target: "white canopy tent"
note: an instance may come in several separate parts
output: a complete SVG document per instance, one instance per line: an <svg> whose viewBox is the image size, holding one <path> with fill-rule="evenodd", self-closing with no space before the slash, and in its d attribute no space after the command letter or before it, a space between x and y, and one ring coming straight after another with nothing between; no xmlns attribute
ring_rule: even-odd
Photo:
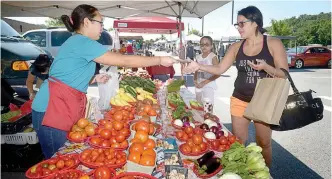
<svg viewBox="0 0 332 179"><path fill-rule="evenodd" d="M168 42L165 40L159 40L153 43L156 44L164 44Z"/></svg>
<svg viewBox="0 0 332 179"><path fill-rule="evenodd" d="M223 34L222 32L222 42L230 42L235 41L241 39L241 36L237 29L232 25L230 25L226 30Z"/></svg>
<svg viewBox="0 0 332 179"><path fill-rule="evenodd" d="M191 34L185 37L186 42L187 41L193 41L191 42L196 43L200 42L201 37L197 35L193 34Z"/></svg>
<svg viewBox="0 0 332 179"><path fill-rule="evenodd" d="M119 19L136 16L141 17L156 16L179 17L190 17L201 18L218 8L233 0L213 1L51 1L45 0L43 1L1 1L1 16L4 17L59 17L64 14L70 15L70 14L75 7L81 4L89 4L96 7L106 17Z"/></svg>

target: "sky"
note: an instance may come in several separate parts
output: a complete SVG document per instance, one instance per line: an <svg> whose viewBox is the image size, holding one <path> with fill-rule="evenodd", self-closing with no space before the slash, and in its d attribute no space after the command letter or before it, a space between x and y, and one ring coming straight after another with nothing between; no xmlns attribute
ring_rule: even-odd
<svg viewBox="0 0 332 179"><path fill-rule="evenodd" d="M290 18L294 16L298 17L299 15L306 14L312 14L310 15L318 14L322 12L331 12L331 0L296 0L290 1L282 0L274 1L268 0L260 1L238 0L234 0L234 19L233 23L236 23L236 15L238 11L250 5L256 6L262 12L263 16L263 21L264 27L270 26L271 19L280 20ZM204 19L204 35L209 35L217 39L224 35L226 31L232 23L231 20L232 7L232 3L228 3L205 16ZM202 20L195 18L183 18L183 22L185 27L185 35L188 31L188 26L191 30L193 28L202 31ZM14 19L36 24L43 24L47 18L28 17L22 18L12 18ZM104 27L107 29L113 27L113 19L106 18L104 22ZM162 36L158 34L148 35L142 35L145 40L150 39L154 39ZM177 35L175 33L173 36L165 35L167 39L175 39Z"/></svg>

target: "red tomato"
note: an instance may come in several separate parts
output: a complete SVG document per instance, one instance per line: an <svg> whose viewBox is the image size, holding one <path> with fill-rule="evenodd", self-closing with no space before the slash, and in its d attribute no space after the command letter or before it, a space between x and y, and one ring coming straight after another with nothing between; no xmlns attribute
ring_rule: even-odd
<svg viewBox="0 0 332 179"><path fill-rule="evenodd" d="M211 143L212 148L214 149L218 149L220 145L219 141L217 140L213 140Z"/></svg>
<svg viewBox="0 0 332 179"><path fill-rule="evenodd" d="M96 169L94 173L94 178L97 179L111 179L112 175L110 169L106 167L100 167Z"/></svg>
<svg viewBox="0 0 332 179"><path fill-rule="evenodd" d="M220 145L218 149L218 150L224 152L222 151L226 151L226 149L227 145Z"/></svg>
<svg viewBox="0 0 332 179"><path fill-rule="evenodd" d="M192 134L193 132L193 127L189 126L185 128L185 132L188 134Z"/></svg>
<svg viewBox="0 0 332 179"><path fill-rule="evenodd" d="M220 138L220 140L219 140L221 145L227 145L228 144L228 140L225 138Z"/></svg>
<svg viewBox="0 0 332 179"><path fill-rule="evenodd" d="M236 136L232 135L234 136L230 136L228 139L231 144L233 144L236 140Z"/></svg>
<svg viewBox="0 0 332 179"><path fill-rule="evenodd" d="M204 151L208 148L207 144L204 142L200 144L201 150Z"/></svg>
<svg viewBox="0 0 332 179"><path fill-rule="evenodd" d="M100 131L100 135L102 138L107 140L111 138L111 130L107 129L103 129Z"/></svg>
<svg viewBox="0 0 332 179"><path fill-rule="evenodd" d="M104 140L101 145L101 146L106 147L110 147L111 145L110 141L106 140Z"/></svg>
<svg viewBox="0 0 332 179"><path fill-rule="evenodd" d="M203 141L203 139L201 135L196 134L194 135L193 136L193 141L196 145L200 145Z"/></svg>

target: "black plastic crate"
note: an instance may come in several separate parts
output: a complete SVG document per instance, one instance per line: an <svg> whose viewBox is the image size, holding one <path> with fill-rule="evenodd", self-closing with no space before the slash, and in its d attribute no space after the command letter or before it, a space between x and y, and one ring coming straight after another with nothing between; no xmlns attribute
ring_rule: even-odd
<svg viewBox="0 0 332 179"><path fill-rule="evenodd" d="M24 172L31 167L44 159L44 155L43 154L39 142L38 144L28 145L16 145L2 144L1 147L1 171L4 172Z"/></svg>
<svg viewBox="0 0 332 179"><path fill-rule="evenodd" d="M26 127L32 123L32 113L28 113L30 114L25 115L13 122L2 122L1 125L1 134L15 134L19 132L22 132Z"/></svg>

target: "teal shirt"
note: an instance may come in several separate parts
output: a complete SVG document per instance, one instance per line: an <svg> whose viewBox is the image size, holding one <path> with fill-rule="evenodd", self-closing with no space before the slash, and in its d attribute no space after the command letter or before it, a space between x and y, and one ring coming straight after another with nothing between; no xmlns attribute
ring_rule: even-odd
<svg viewBox="0 0 332 179"><path fill-rule="evenodd" d="M51 66L49 74L50 77L53 77L74 88L82 92L86 93L88 88L89 83L93 76L95 71L96 65L94 59L99 57L106 53L109 50L96 41L82 35L78 34L70 37L60 48L57 55L54 60ZM38 112L45 112L48 105L49 95L48 80L45 80L41 86L39 91L36 95L32 105L32 109Z"/></svg>

